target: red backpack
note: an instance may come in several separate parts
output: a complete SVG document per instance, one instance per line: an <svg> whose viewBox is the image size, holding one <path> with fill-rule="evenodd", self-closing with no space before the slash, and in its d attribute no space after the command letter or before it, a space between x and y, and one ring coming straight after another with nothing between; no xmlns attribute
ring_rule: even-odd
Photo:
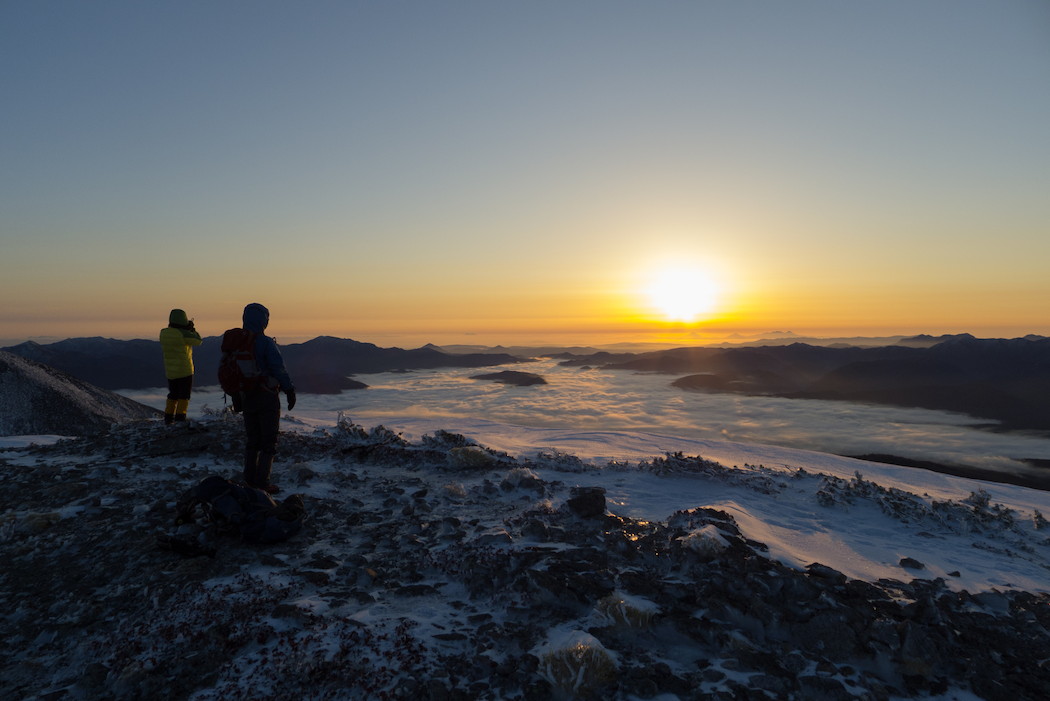
<svg viewBox="0 0 1050 701"><path fill-rule="evenodd" d="M221 349L222 353L218 371L218 379L221 387L226 394L236 397L241 393L260 387L263 381L256 359L255 350L256 333L242 328L234 328L226 331L222 338Z"/></svg>

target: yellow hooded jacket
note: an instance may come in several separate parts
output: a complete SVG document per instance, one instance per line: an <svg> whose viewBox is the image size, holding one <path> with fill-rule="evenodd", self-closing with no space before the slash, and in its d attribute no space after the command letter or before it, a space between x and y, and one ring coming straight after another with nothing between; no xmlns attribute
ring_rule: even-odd
<svg viewBox="0 0 1050 701"><path fill-rule="evenodd" d="M160 331L160 342L162 348L166 375L167 379L175 379L192 375L194 371L192 355L192 347L202 344L202 338L197 332L189 327L190 323L185 311L178 309L172 309L169 316L169 326Z"/></svg>

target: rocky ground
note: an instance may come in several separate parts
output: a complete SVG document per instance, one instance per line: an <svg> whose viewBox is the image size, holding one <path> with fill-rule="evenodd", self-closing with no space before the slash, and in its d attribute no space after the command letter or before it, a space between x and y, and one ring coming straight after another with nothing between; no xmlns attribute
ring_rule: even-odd
<svg viewBox="0 0 1050 701"><path fill-rule="evenodd" d="M221 416L175 429L154 421L125 424L96 437L0 453L5 502L0 517L0 636L5 642L0 685L3 699L432 699L866 699L916 698L962 689L988 700L1043 699L1050 688L1050 596L1020 591L955 592L941 579L924 579L918 562L915 580L855 581L817 562L799 571L768 558L764 544L743 537L730 514L705 508L676 512L665 522L641 522L609 513L601 488L574 488L573 473L593 469L557 452L531 460L512 458L442 431L411 444L382 427L368 431L345 420L333 429L283 435L276 471L286 493L302 492L310 518L290 541L264 547L221 541L216 557L180 557L157 546L157 536L171 532L175 501L184 490L210 474L236 476L241 432L237 420ZM696 472L698 476L761 491L781 489L786 479L814 480L816 499L831 505L864 498L903 515L978 528L1002 548L1036 548L1019 536L1008 512L980 499L939 505L940 513L916 515L917 501L869 482L725 466L679 455L619 469Z"/></svg>

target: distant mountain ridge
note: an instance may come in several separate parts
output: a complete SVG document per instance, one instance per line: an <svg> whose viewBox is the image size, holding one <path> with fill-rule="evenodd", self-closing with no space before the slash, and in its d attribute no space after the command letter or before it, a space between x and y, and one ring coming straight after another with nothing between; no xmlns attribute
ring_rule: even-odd
<svg viewBox="0 0 1050 701"><path fill-rule="evenodd" d="M798 343L758 347L689 347L639 354L563 355L563 366L597 366L607 369L682 375L671 384L682 389L798 398L842 400L953 411L1003 423L1003 428L1050 430L1050 339L1039 337L1011 339L980 339L960 334L929 345L895 345L880 347L822 347Z"/></svg>
<svg viewBox="0 0 1050 701"><path fill-rule="evenodd" d="M135 340L124 341L99 337L67 339L49 344L41 344L31 341L0 349L29 360L55 368L103 389L126 389L166 385L160 353L159 341ZM138 382L148 377L153 379L151 384L125 385L125 381Z"/></svg>
<svg viewBox="0 0 1050 701"><path fill-rule="evenodd" d="M325 336L320 336L304 343L281 346L282 355L298 390L305 393L334 393L368 386L348 377L355 374L448 367L473 368L524 362L522 358L504 353L449 354L432 347L414 349L382 348L373 344ZM141 339L124 341L98 337L69 339L44 345L30 341L0 350L56 368L104 389L139 389L164 386L166 382L159 342ZM217 384L221 336L207 337L194 352L195 384L202 386Z"/></svg>
<svg viewBox="0 0 1050 701"><path fill-rule="evenodd" d="M159 416L161 412L129 399L101 389L61 371L0 350L0 435L48 435L81 436L90 435L108 428L116 423Z"/></svg>
<svg viewBox="0 0 1050 701"><path fill-rule="evenodd" d="M979 339L969 334L894 337L894 343L878 346L842 344L818 345L796 342L764 345L698 346L636 353L576 348L585 352L548 352L555 349L515 347L516 355L494 349L458 354L430 344L416 349L386 348L349 339L321 336L304 343L282 346L282 353L299 391L307 393L336 393L342 390L367 387L350 375L402 370L488 367L528 362L530 356L544 355L561 359L563 365L679 375L672 383L682 389L798 398L839 400L953 411L1000 423L1004 429L1050 430L1050 338L1032 335L1013 339ZM3 349L21 357L44 363L105 389L138 389L163 386L164 379L159 342L144 340L122 341L95 337L71 339L45 345L29 342ZM195 352L197 386L214 385L219 359L219 337L208 337Z"/></svg>
<svg viewBox="0 0 1050 701"><path fill-rule="evenodd" d="M739 339L711 345L713 347L776 346L800 343L804 344L831 347L872 347L895 346L928 347L951 339L966 338L976 338L968 333L957 334L944 334L940 336L934 336L927 334L874 337L853 336L849 337L819 337L805 336L790 332L770 332L769 334L757 339Z"/></svg>

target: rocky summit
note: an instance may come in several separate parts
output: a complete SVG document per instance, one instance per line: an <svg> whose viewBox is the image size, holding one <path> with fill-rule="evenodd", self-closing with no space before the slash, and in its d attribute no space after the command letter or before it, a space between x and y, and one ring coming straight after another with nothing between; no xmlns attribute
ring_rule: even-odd
<svg viewBox="0 0 1050 701"><path fill-rule="evenodd" d="M440 431L413 443L380 426L369 430L343 419L336 427L283 434L275 475L286 494L302 493L308 516L303 529L289 540L264 547L213 534L202 522L198 538L213 538L214 556L182 556L157 544L174 529L175 503L185 490L212 474L236 478L241 432L238 419L222 413L185 426L165 427L158 420L124 424L92 437L0 452L5 498L0 523L0 634L7 645L0 670L0 696L27 699L551 699L916 699L957 690L994 701L1044 698L1050 682L1050 596L1021 590L961 592L939 578L924 578L921 561L901 562L902 579L856 580L820 563L794 569L770 558L765 544L745 537L731 514L711 507L679 511L658 523L618 516L603 489L575 479L589 470L644 470L658 475L681 474L770 495L797 483L813 489L814 508L862 502L895 513L902 523L935 517L946 527L980 530L983 544L1022 556L1048 547L987 499L939 503L937 514L920 514L917 500L869 482L722 464L678 454L632 464L589 465L557 451L526 460L488 449L460 435Z"/></svg>

